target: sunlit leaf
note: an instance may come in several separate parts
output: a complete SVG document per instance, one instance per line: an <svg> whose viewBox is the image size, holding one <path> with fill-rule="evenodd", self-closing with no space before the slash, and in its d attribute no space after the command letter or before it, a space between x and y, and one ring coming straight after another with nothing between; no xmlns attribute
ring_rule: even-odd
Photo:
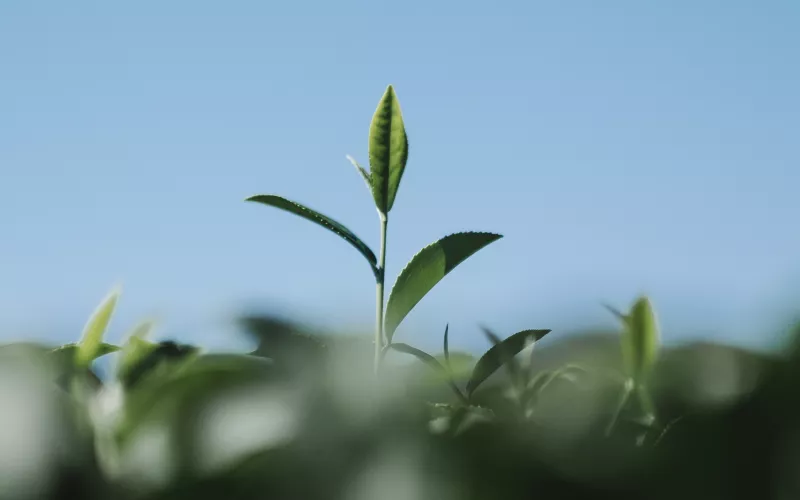
<svg viewBox="0 0 800 500"><path fill-rule="evenodd" d="M120 292L119 288L115 288L109 294L101 303L94 312L85 326L81 340L75 353L75 362L77 367L82 368L88 367L92 360L96 358L101 351L103 342L103 338L115 308Z"/></svg>
<svg viewBox="0 0 800 500"><path fill-rule="evenodd" d="M525 330L514 334L491 347L478 361L474 369L471 377L467 385L467 393L471 396L481 383L482 383L498 369L512 359L526 346L526 342L528 338L533 338L537 341L544 337L550 330L544 329L542 330Z"/></svg>
<svg viewBox="0 0 800 500"><path fill-rule="evenodd" d="M367 260L376 276L378 275L377 262L375 255L367 245L351 231L340 223L318 212L300 204L282 197L275 195L256 195L245 199L248 201L255 202L278 208L301 217L325 228L336 234L349 243L361 253Z"/></svg>
<svg viewBox="0 0 800 500"><path fill-rule="evenodd" d="M374 200L379 211L385 214L391 211L408 158L408 142L400 106L393 87L389 85L381 99L371 122L369 137L369 155L371 184Z"/></svg>
<svg viewBox="0 0 800 500"><path fill-rule="evenodd" d="M390 342L397 327L418 302L443 278L459 264L484 247L502 237L498 234L477 232L466 232L449 235L426 247L413 257L399 275L392 290L386 307L385 324L385 331Z"/></svg>

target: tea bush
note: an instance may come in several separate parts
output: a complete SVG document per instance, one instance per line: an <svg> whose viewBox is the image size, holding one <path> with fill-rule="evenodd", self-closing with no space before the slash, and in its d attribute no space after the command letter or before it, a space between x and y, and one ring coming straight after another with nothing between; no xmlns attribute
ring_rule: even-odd
<svg viewBox="0 0 800 500"><path fill-rule="evenodd" d="M607 307L619 321L618 332L593 331L562 338L544 327L506 334L483 328L490 347L480 357L450 350L451 328L443 328L441 352L430 354L397 340L397 328L418 302L449 272L501 236L490 232L453 233L422 249L399 274L385 301L387 224L409 156L408 138L396 93L390 85L382 97L372 121L369 140L369 171L350 158L371 191L379 217L380 245L377 254L342 223L303 205L273 194L250 196L250 201L278 208L320 225L344 239L367 260L376 282L375 332L370 338L327 331L312 331L292 321L264 315L241 318L242 331L257 341L257 349L245 354L213 353L196 346L151 340L152 323L135 324L121 346L103 342L120 294L116 289L98 306L77 342L58 347L21 342L0 347L0 458L0 498L247 499L457 500L462 499L800 499L800 342L789 342L781 353L763 354L719 344L697 343L666 349L661 346L657 316L648 297L637 297L625 311ZM111 371L99 371L97 359L111 357Z"/></svg>

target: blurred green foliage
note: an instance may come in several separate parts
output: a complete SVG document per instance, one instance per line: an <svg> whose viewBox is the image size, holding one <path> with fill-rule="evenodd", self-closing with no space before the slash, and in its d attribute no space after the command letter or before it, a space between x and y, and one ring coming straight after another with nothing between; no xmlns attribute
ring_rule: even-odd
<svg viewBox="0 0 800 500"><path fill-rule="evenodd" d="M380 374L373 374L371 338L308 330L286 319L256 315L241 319L242 331L258 342L253 353L209 353L197 347L146 339L150 324L137 326L120 348L102 342L103 331L88 336L92 356L112 356L114 369L102 376L77 355L84 341L59 347L17 342L0 348L0 486L0 498L233 499L582 499L777 499L800 498L800 363L799 339L791 337L782 353L762 354L720 344L694 343L670 348L647 346L646 404L638 397L621 398L630 386L629 331L623 323L618 332L585 332L560 338L557 332L490 336L496 343L482 356L453 352L419 355L409 346L389 350ZM657 329L649 302L644 329ZM467 386L477 376L486 380L468 393ZM100 307L106 325L112 311ZM641 300L630 310L642 312Z"/></svg>

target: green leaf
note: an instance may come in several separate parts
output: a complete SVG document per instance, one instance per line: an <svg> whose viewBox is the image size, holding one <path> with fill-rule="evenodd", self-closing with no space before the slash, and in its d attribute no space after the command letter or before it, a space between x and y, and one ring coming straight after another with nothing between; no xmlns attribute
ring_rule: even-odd
<svg viewBox="0 0 800 500"><path fill-rule="evenodd" d="M457 379L469 377L477 359L472 355L465 352L451 351L448 358L442 355L434 356L441 364L447 368L452 378Z"/></svg>
<svg viewBox="0 0 800 500"><path fill-rule="evenodd" d="M446 376L447 372L445 368L431 355L423 351L404 343L393 343L389 345L393 350L414 356L434 370Z"/></svg>
<svg viewBox="0 0 800 500"><path fill-rule="evenodd" d="M527 337L525 339L525 343L519 351L510 356L506 356L508 360L504 363L508 371L508 377L516 384L521 385L522 369L514 356L525 349L529 345L536 342L535 338ZM500 345L503 341L497 334L485 327L480 328L492 344L494 346ZM502 346L499 348L505 350L506 348Z"/></svg>
<svg viewBox="0 0 800 500"><path fill-rule="evenodd" d="M143 321L134 328L128 336L126 341L122 348L117 361L116 372L118 380L126 382L134 366L157 348L157 344L146 341L154 325L152 321Z"/></svg>
<svg viewBox="0 0 800 500"><path fill-rule="evenodd" d="M102 348L103 337L115 308L120 292L119 288L115 288L109 294L101 303L94 312L85 326L81 340L75 353L75 362L77 367L82 368L88 367L92 360L99 356Z"/></svg>
<svg viewBox="0 0 800 500"><path fill-rule="evenodd" d="M447 324L444 334L443 345L443 351L445 359L446 364L449 371L451 369L450 364L449 341L448 336L449 338L449 324Z"/></svg>
<svg viewBox="0 0 800 500"><path fill-rule="evenodd" d="M384 214L388 214L393 205L408 158L408 143L399 102L392 86L390 84L383 95L371 122L369 137L369 156L372 192L378 210Z"/></svg>
<svg viewBox="0 0 800 500"><path fill-rule="evenodd" d="M416 357L435 371L444 380L463 403L466 403L466 399L459 388L456 385L447 369L434 357L427 353L404 343L392 343L387 346L399 352L401 352L412 355Z"/></svg>
<svg viewBox="0 0 800 500"><path fill-rule="evenodd" d="M650 373L657 357L659 344L659 334L656 319L651 304L647 297L641 297L632 305L622 336L622 347L624 366L628 375L638 384L643 383Z"/></svg>
<svg viewBox="0 0 800 500"><path fill-rule="evenodd" d="M370 173L365 169L351 156L347 155L346 157L357 170L359 172L366 183L368 188L371 190L372 186L372 182Z"/></svg>
<svg viewBox="0 0 800 500"><path fill-rule="evenodd" d="M56 364L65 369L74 365L77 354L80 345L76 343L71 343L63 345L51 350L50 353ZM108 343L102 342L98 347L93 356L89 361L90 363L96 359L109 354L119 351L120 347Z"/></svg>
<svg viewBox="0 0 800 500"><path fill-rule="evenodd" d="M118 380L127 388L133 387L146 377L150 379L157 379L175 371L197 355L198 348L188 345L180 345L170 341L165 341L157 343L152 343L137 337L130 337L128 344L124 347L117 373Z"/></svg>
<svg viewBox="0 0 800 500"><path fill-rule="evenodd" d="M532 337L537 341L544 337L550 330L545 329L541 330L525 330L514 334L496 344L491 348L479 359L467 384L467 392L470 397L481 383L482 383L498 369L506 363L513 359L526 345L527 339Z"/></svg>
<svg viewBox="0 0 800 500"><path fill-rule="evenodd" d="M367 260L377 278L379 272L375 255L369 247L351 231L340 223L322 214L300 204L276 195L256 195L246 199L246 201L255 202L278 208L304 218L321 226L333 232L348 242L362 254Z"/></svg>
<svg viewBox="0 0 800 500"><path fill-rule="evenodd" d="M385 331L390 342L397 327L418 302L443 278L459 264L484 247L502 237L498 234L481 232L466 232L449 235L426 247L413 257L397 278L392 290L387 304L385 320Z"/></svg>

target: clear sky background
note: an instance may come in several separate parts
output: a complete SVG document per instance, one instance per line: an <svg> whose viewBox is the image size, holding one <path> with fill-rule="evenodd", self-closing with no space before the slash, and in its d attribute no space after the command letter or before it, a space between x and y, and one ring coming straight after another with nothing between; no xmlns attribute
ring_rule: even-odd
<svg viewBox="0 0 800 500"><path fill-rule="evenodd" d="M547 327L562 331L586 325L614 326L602 302L625 308L640 292L653 296L668 343L703 337L752 346L770 345L800 305L800 1L779 1L429 2L132 1L3 1L0 10L0 338L76 339L90 311L116 282L125 288L110 336L115 340L139 319L157 314L164 322L159 334L220 348L237 348L240 339L227 326L234 314L249 307L276 308L316 325L369 330L374 319L374 280L362 257L332 234L288 214L241 201L253 193L276 192L332 215L376 247L379 223L368 191L344 155L351 154L367 164L367 127L386 84L396 85L411 144L410 159L390 222L388 273L393 277L419 248L446 234L462 230L489 230L506 235L450 274L406 320L397 337L424 347L438 346L445 323L450 321L453 345L469 349L487 345L476 325L486 323L504 336L522 328Z"/></svg>

